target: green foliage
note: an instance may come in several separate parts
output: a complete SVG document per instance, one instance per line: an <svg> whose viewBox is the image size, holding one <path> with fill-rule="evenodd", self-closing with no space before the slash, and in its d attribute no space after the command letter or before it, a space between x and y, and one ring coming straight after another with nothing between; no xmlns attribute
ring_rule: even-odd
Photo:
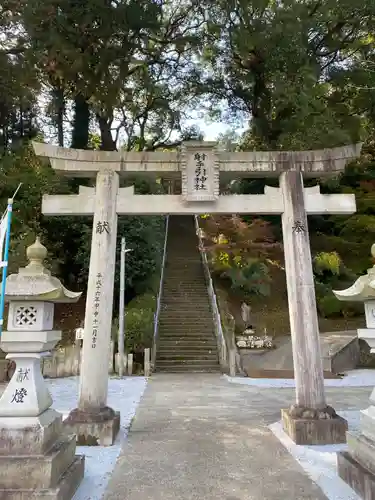
<svg viewBox="0 0 375 500"><path fill-rule="evenodd" d="M314 270L317 275L323 275L328 272L334 275L339 276L342 263L340 256L335 252L321 252L316 255L313 262Z"/></svg>
<svg viewBox="0 0 375 500"><path fill-rule="evenodd" d="M220 273L221 278L229 279L231 287L235 292L240 292L243 294L248 296L255 295L267 296L270 292L270 284L271 280L269 272L269 269L265 263L256 259L250 259L244 263L237 263L233 262L231 266L224 264L225 270Z"/></svg>
<svg viewBox="0 0 375 500"><path fill-rule="evenodd" d="M332 292L332 290L328 289L325 295L321 295L317 294L317 303L318 311L321 316L325 318L338 318L342 317L346 318L355 316L359 316L363 314L363 305L361 304L344 302L337 299Z"/></svg>
<svg viewBox="0 0 375 500"><path fill-rule="evenodd" d="M349 317L363 314L363 308L361 304L339 301L334 295L333 290L340 289L344 289L348 287L352 284L356 277L352 272L345 267L339 255L335 252L321 252L315 256L313 262L314 266L316 296L318 312L322 317L329 318Z"/></svg>
<svg viewBox="0 0 375 500"><path fill-rule="evenodd" d="M151 348L153 340L154 320L154 316L156 305L156 295L150 293L146 293L135 298L128 304L125 310L125 351L129 353L143 352L144 348ZM112 331L112 335L115 340L117 340L118 330L118 318L114 323Z"/></svg>
<svg viewBox="0 0 375 500"><path fill-rule="evenodd" d="M211 9L212 19L207 28L210 35L210 46L205 48L202 55L202 72L205 76L204 81L216 98L210 100L210 110L215 116L224 108L224 113L246 120L251 117L251 124L243 139L243 149L304 149L330 147L357 141L364 131L363 115L353 112L353 107L369 113L370 90L373 86L374 75L364 61L374 57L372 36L374 25L375 3L371 0L367 0L353 11L353 4L347 1L329 0L315 3L292 0L288 2L271 2L240 0L229 2L219 0ZM227 110L223 105L223 99L227 104Z"/></svg>
<svg viewBox="0 0 375 500"><path fill-rule="evenodd" d="M125 237L127 247L133 250L126 254L126 265L125 282L126 286L127 300L131 299L135 295L144 293L150 287L150 282L160 269L164 241L165 229L165 222L163 217L159 216L128 216L119 219L118 225L117 248L117 253L115 277L115 301L114 306L117 311L117 299L119 287L120 273L120 259L121 237ZM74 262L76 266L82 266L77 278L78 282L82 287L87 282L91 243L91 238L92 228L90 224L82 229L77 252L74 257Z"/></svg>
<svg viewBox="0 0 375 500"><path fill-rule="evenodd" d="M37 234L41 237L49 252L50 261L54 272L61 272L61 266L65 261L64 237L69 239L77 227L75 222L70 217L68 221L55 220L51 225L51 219L44 218L41 213L41 200L44 193L56 194L69 193L70 189L67 180L59 178L48 164L36 158L30 145L21 145L11 151L6 152L0 159L0 210L5 210L8 198L12 196L19 184L23 183L15 200L12 221L12 233L10 253L10 272L16 272L19 266L25 264L25 249L34 241Z"/></svg>

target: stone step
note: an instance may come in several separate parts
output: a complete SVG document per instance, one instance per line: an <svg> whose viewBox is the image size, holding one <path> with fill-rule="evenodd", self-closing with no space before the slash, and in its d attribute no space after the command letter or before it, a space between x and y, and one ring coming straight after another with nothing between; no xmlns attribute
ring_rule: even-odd
<svg viewBox="0 0 375 500"><path fill-rule="evenodd" d="M186 283L179 281L174 283L169 282L165 287L164 286L162 291L163 295L181 295L188 294L193 297L197 295L204 296L208 296L208 290L205 284L204 285L200 283L195 284L191 283Z"/></svg>
<svg viewBox="0 0 375 500"><path fill-rule="evenodd" d="M171 293L179 292L200 293L207 293L208 289L206 284L204 280L200 280L195 283L193 282L188 282L182 278L175 280L168 280L168 276L164 276L166 280L163 287L163 292L173 292Z"/></svg>
<svg viewBox="0 0 375 500"><path fill-rule="evenodd" d="M160 364L156 363L155 371L164 371L173 373L174 372L220 372L220 366L218 362L214 363L204 363L200 362L199 364L194 364L190 363L182 364L174 363Z"/></svg>
<svg viewBox="0 0 375 500"><path fill-rule="evenodd" d="M195 281L187 279L186 277L182 275L175 279L169 277L168 274L164 276L166 280L164 284L163 290L178 290L182 288L186 288L187 290L191 289L192 290L203 290L207 292L207 287L206 282L203 277L196 280Z"/></svg>
<svg viewBox="0 0 375 500"><path fill-rule="evenodd" d="M205 330L199 330L188 332L184 331L180 332L179 331L169 330L164 328L159 330L159 339L165 338L169 340L173 337L178 340L179 339L190 339L194 341L198 340L197 337L201 337L202 341L215 339L216 341L215 333L214 329L209 331Z"/></svg>
<svg viewBox="0 0 375 500"><path fill-rule="evenodd" d="M180 334L188 335L191 332L199 332L212 334L215 330L211 322L211 325L189 324L185 324L181 325L181 321L179 322L176 320L175 322L165 323L159 323L159 332L180 332Z"/></svg>
<svg viewBox="0 0 375 500"><path fill-rule="evenodd" d="M216 340L211 340L213 341L204 344L201 340L197 346L197 342L194 341L182 343L177 343L173 342L167 343L162 343L160 340L157 346L157 352L169 353L178 352L178 353L182 352L186 353L201 352L210 352L217 351L217 344Z"/></svg>
<svg viewBox="0 0 375 500"><path fill-rule="evenodd" d="M165 320L174 319L182 324L193 323L201 324L202 320L206 323L213 324L213 319L211 311L208 306L205 308L194 307L194 304L189 304L189 306L183 303L180 303L173 307L171 304L164 306L160 312L159 322L163 322Z"/></svg>
<svg viewBox="0 0 375 500"><path fill-rule="evenodd" d="M162 340L164 339L169 342L174 341L189 341L196 342L200 339L197 337L201 337L202 342L209 342L216 341L216 336L215 331L213 328L209 331L205 330L200 333L196 332L192 333L194 334L183 332L179 332L173 333L173 331L165 329L159 331L159 339ZM170 337L174 337L173 339Z"/></svg>
<svg viewBox="0 0 375 500"><path fill-rule="evenodd" d="M211 310L209 303L203 306L199 301L195 302L195 301L184 300L174 301L170 300L162 303L162 309L160 310L160 314L171 314L180 318L188 320L191 314L193 318L199 318L201 315L211 319L213 322ZM202 301L204 300L202 297Z"/></svg>
<svg viewBox="0 0 375 500"><path fill-rule="evenodd" d="M187 329L198 329L196 328L203 329L201 328L213 330L213 324L212 317L207 314L206 316L201 315L198 317L191 317L190 319L188 315L181 314L181 312L177 312L174 314L165 314L159 318L159 327L168 328L173 328L180 327L182 330Z"/></svg>
<svg viewBox="0 0 375 500"><path fill-rule="evenodd" d="M181 273L182 270L190 269L195 275L199 275L204 273L204 269L202 265L202 264L197 263L193 262L188 262L185 257L179 261L178 260L174 258L172 263L172 256L171 259L169 263L167 261L165 268L165 272L170 272Z"/></svg>
<svg viewBox="0 0 375 500"><path fill-rule="evenodd" d="M186 310L198 310L202 312L206 311L210 311L210 303L207 296L201 296L197 295L189 300L189 297L183 298L179 297L174 299L171 296L162 298L162 306L163 310L179 311L180 307Z"/></svg>
<svg viewBox="0 0 375 500"><path fill-rule="evenodd" d="M217 362L218 360L218 356L216 352L190 352L182 351L184 352L171 353L159 352L157 358L158 361L162 361L166 360L173 361L186 361L188 360L205 361L205 360Z"/></svg>
<svg viewBox="0 0 375 500"><path fill-rule="evenodd" d="M210 304L209 296L207 292L199 292L195 293L191 292L182 293L184 292L174 293L168 290L168 293L162 295L163 302L169 301L171 305L178 302L178 301L183 302L187 301L196 305L200 305L206 307ZM203 303L200 301L202 300L206 301Z"/></svg>
<svg viewBox="0 0 375 500"><path fill-rule="evenodd" d="M165 275L172 279L174 278L182 280L186 279L192 281L197 281L204 282L204 276L203 269L198 269L191 266L184 267L180 266L175 268L165 268ZM190 274L185 274L188 272Z"/></svg>
<svg viewBox="0 0 375 500"><path fill-rule="evenodd" d="M203 288L207 289L206 282L204 276L198 276L194 277L191 272L187 271L176 273L176 275L169 274L167 271L164 276L165 280L164 284L165 288L170 287L172 288L180 286Z"/></svg>
<svg viewBox="0 0 375 500"><path fill-rule="evenodd" d="M190 271L192 276L199 277L204 276L204 271L202 266L200 265L186 264L188 265L182 263L180 264L166 265L165 269L165 273L167 274L172 273L170 274L180 275L187 270L189 270Z"/></svg>
<svg viewBox="0 0 375 500"><path fill-rule="evenodd" d="M195 305L201 305L207 307L211 303L207 291L203 292L186 291L185 293L180 291L176 292L169 291L160 297L164 303L168 301L171 305L178 301L183 302L187 301Z"/></svg>
<svg viewBox="0 0 375 500"><path fill-rule="evenodd" d="M215 339L213 330L207 332L207 329L202 330L196 329L198 330L180 330L169 328L171 329L160 329L159 332L160 339L172 339L170 338L179 339L183 338L185 339L189 339L193 342L201 338L202 340L206 338Z"/></svg>
<svg viewBox="0 0 375 500"><path fill-rule="evenodd" d="M189 320L183 317L185 316L174 315L176 316L163 317L159 319L159 329L175 329L177 328L182 331L199 330L210 331L214 331L214 327L212 319L208 317L204 318L200 317L194 321L194 319Z"/></svg>
<svg viewBox="0 0 375 500"><path fill-rule="evenodd" d="M194 287L190 288L182 287L178 289L167 289L162 293L162 297L172 300L173 298L178 299L184 298L188 298L192 300L197 297L201 298L205 298L209 302L209 297L207 289L194 289Z"/></svg>
<svg viewBox="0 0 375 500"><path fill-rule="evenodd" d="M209 310L200 310L197 308L192 307L188 308L182 308L181 305L176 309L172 310L171 308L163 310L159 317L159 324L175 322L177 324L181 326L185 326L189 324L197 325L213 326L213 321L211 313Z"/></svg>
<svg viewBox="0 0 375 500"><path fill-rule="evenodd" d="M175 348L189 350L194 349L198 350L202 349L204 350L217 348L217 344L216 339L194 339L184 338L170 339L160 338L158 342L158 348L162 349L171 350Z"/></svg>
<svg viewBox="0 0 375 500"><path fill-rule="evenodd" d="M180 312L181 310L186 311L198 311L201 313L207 312L207 313L211 311L210 307L210 303L209 303L207 298L203 297L197 297L197 300L179 299L173 300L171 297L168 301L165 297L162 303L162 311ZM204 301L207 303L202 303Z"/></svg>
<svg viewBox="0 0 375 500"><path fill-rule="evenodd" d="M208 353L217 352L217 345L214 343L208 345L200 346L196 347L193 343L186 345L177 344L171 345L158 345L157 350L158 353L169 354L178 353L178 354L182 353L187 354L204 353Z"/></svg>
<svg viewBox="0 0 375 500"><path fill-rule="evenodd" d="M197 272L194 270L186 268L188 269L170 270L166 270L164 276L169 279L171 283L182 283L200 285L206 285L205 277L203 272Z"/></svg>
<svg viewBox="0 0 375 500"><path fill-rule="evenodd" d="M185 300L179 299L171 300L173 299L167 300L165 297L162 302L161 307L160 313L170 313L175 314L176 312L178 316L183 317L187 313L192 313L195 311L203 315L206 313L206 316L212 319L211 308L210 304L206 298L202 297L198 297L197 300ZM206 301L206 303L203 302ZM197 314L194 315L197 316Z"/></svg>
<svg viewBox="0 0 375 500"><path fill-rule="evenodd" d="M173 283L171 282L166 283L165 287L163 287L163 294L174 294L172 295L181 294L189 294L193 296L196 295L204 295L208 297L208 290L205 284L201 283L193 284L195 283L187 283L180 280ZM166 280L168 279L166 276Z"/></svg>
<svg viewBox="0 0 375 500"><path fill-rule="evenodd" d="M194 333L184 334L183 338L190 341L191 342L197 342L198 340L203 341L208 339L208 340L212 341L213 340L216 342L215 336L214 338L213 334L208 338L206 334L206 332L198 332ZM182 336L181 337L181 333L177 332L160 332L160 340L181 340Z"/></svg>
<svg viewBox="0 0 375 500"><path fill-rule="evenodd" d="M207 322L213 323L212 313L207 305L207 308L194 307L194 304L188 304L181 302L177 303L173 306L169 303L160 313L159 322L165 319L175 319L179 321L183 321L185 325L188 322L196 323L200 324L201 320L205 320Z"/></svg>

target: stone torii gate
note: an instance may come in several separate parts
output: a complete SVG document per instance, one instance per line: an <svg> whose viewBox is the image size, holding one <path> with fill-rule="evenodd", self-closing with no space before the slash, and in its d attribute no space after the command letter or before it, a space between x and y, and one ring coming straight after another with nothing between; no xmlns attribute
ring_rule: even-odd
<svg viewBox="0 0 375 500"><path fill-rule="evenodd" d="M345 439L346 421L337 429L337 419L328 418L335 411L326 405L322 362L320 352L319 333L307 218L307 214L352 214L356 211L355 195L339 194L329 195L321 194L319 187L303 188L303 176L312 178L336 175L344 169L347 162L360 155L361 145L315 151L293 152L219 152L213 142L187 142L176 152L108 152L67 149L34 142L36 155L49 157L52 167L61 174L73 177L96 178L96 188L80 187L78 195L43 196L42 211L44 215L94 215L85 319L85 328L78 408L70 413L69 421L78 435L79 442L87 442L88 436L94 436L98 442L111 444L118 429L118 416L107 406L108 372L108 356L112 319L113 293L118 215L137 214L193 214L208 213L281 214L285 260L296 391L296 402L291 411L283 411L284 427L295 441L337 442ZM182 180L182 195L135 195L133 187L119 188L119 179L136 175ZM219 187L220 180L228 181L240 177L280 177L280 188L266 187L263 195L230 195L220 196ZM318 413L324 411L324 421ZM309 421L306 416L313 414Z"/></svg>

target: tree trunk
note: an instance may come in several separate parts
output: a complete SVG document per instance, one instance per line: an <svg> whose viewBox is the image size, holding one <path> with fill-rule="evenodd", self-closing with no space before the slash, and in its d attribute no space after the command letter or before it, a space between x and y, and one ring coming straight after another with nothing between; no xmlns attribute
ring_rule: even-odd
<svg viewBox="0 0 375 500"><path fill-rule="evenodd" d="M112 123L112 119L110 118L97 115L98 125L99 123L101 142L100 149L106 151L116 151L116 144L113 138L111 128Z"/></svg>
<svg viewBox="0 0 375 500"><path fill-rule="evenodd" d="M87 149L89 141L89 134L90 112L89 105L86 99L82 94L78 94L75 99L74 111L74 115L72 137L72 143L70 147L80 149Z"/></svg>
<svg viewBox="0 0 375 500"><path fill-rule="evenodd" d="M64 94L63 89L59 88L53 89L53 97L55 101L56 114L55 116L56 124L58 139L58 143L60 147L64 147L64 121L65 105Z"/></svg>

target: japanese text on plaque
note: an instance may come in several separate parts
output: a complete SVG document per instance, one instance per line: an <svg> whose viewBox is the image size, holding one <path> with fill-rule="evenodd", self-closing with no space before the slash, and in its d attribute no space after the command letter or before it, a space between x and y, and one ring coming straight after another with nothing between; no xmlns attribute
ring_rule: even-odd
<svg viewBox="0 0 375 500"><path fill-rule="evenodd" d="M195 167L194 188L196 190L207 190L206 182L207 180L207 170L205 164L205 160L207 159L207 155L204 153L196 153L194 156L195 163Z"/></svg>

